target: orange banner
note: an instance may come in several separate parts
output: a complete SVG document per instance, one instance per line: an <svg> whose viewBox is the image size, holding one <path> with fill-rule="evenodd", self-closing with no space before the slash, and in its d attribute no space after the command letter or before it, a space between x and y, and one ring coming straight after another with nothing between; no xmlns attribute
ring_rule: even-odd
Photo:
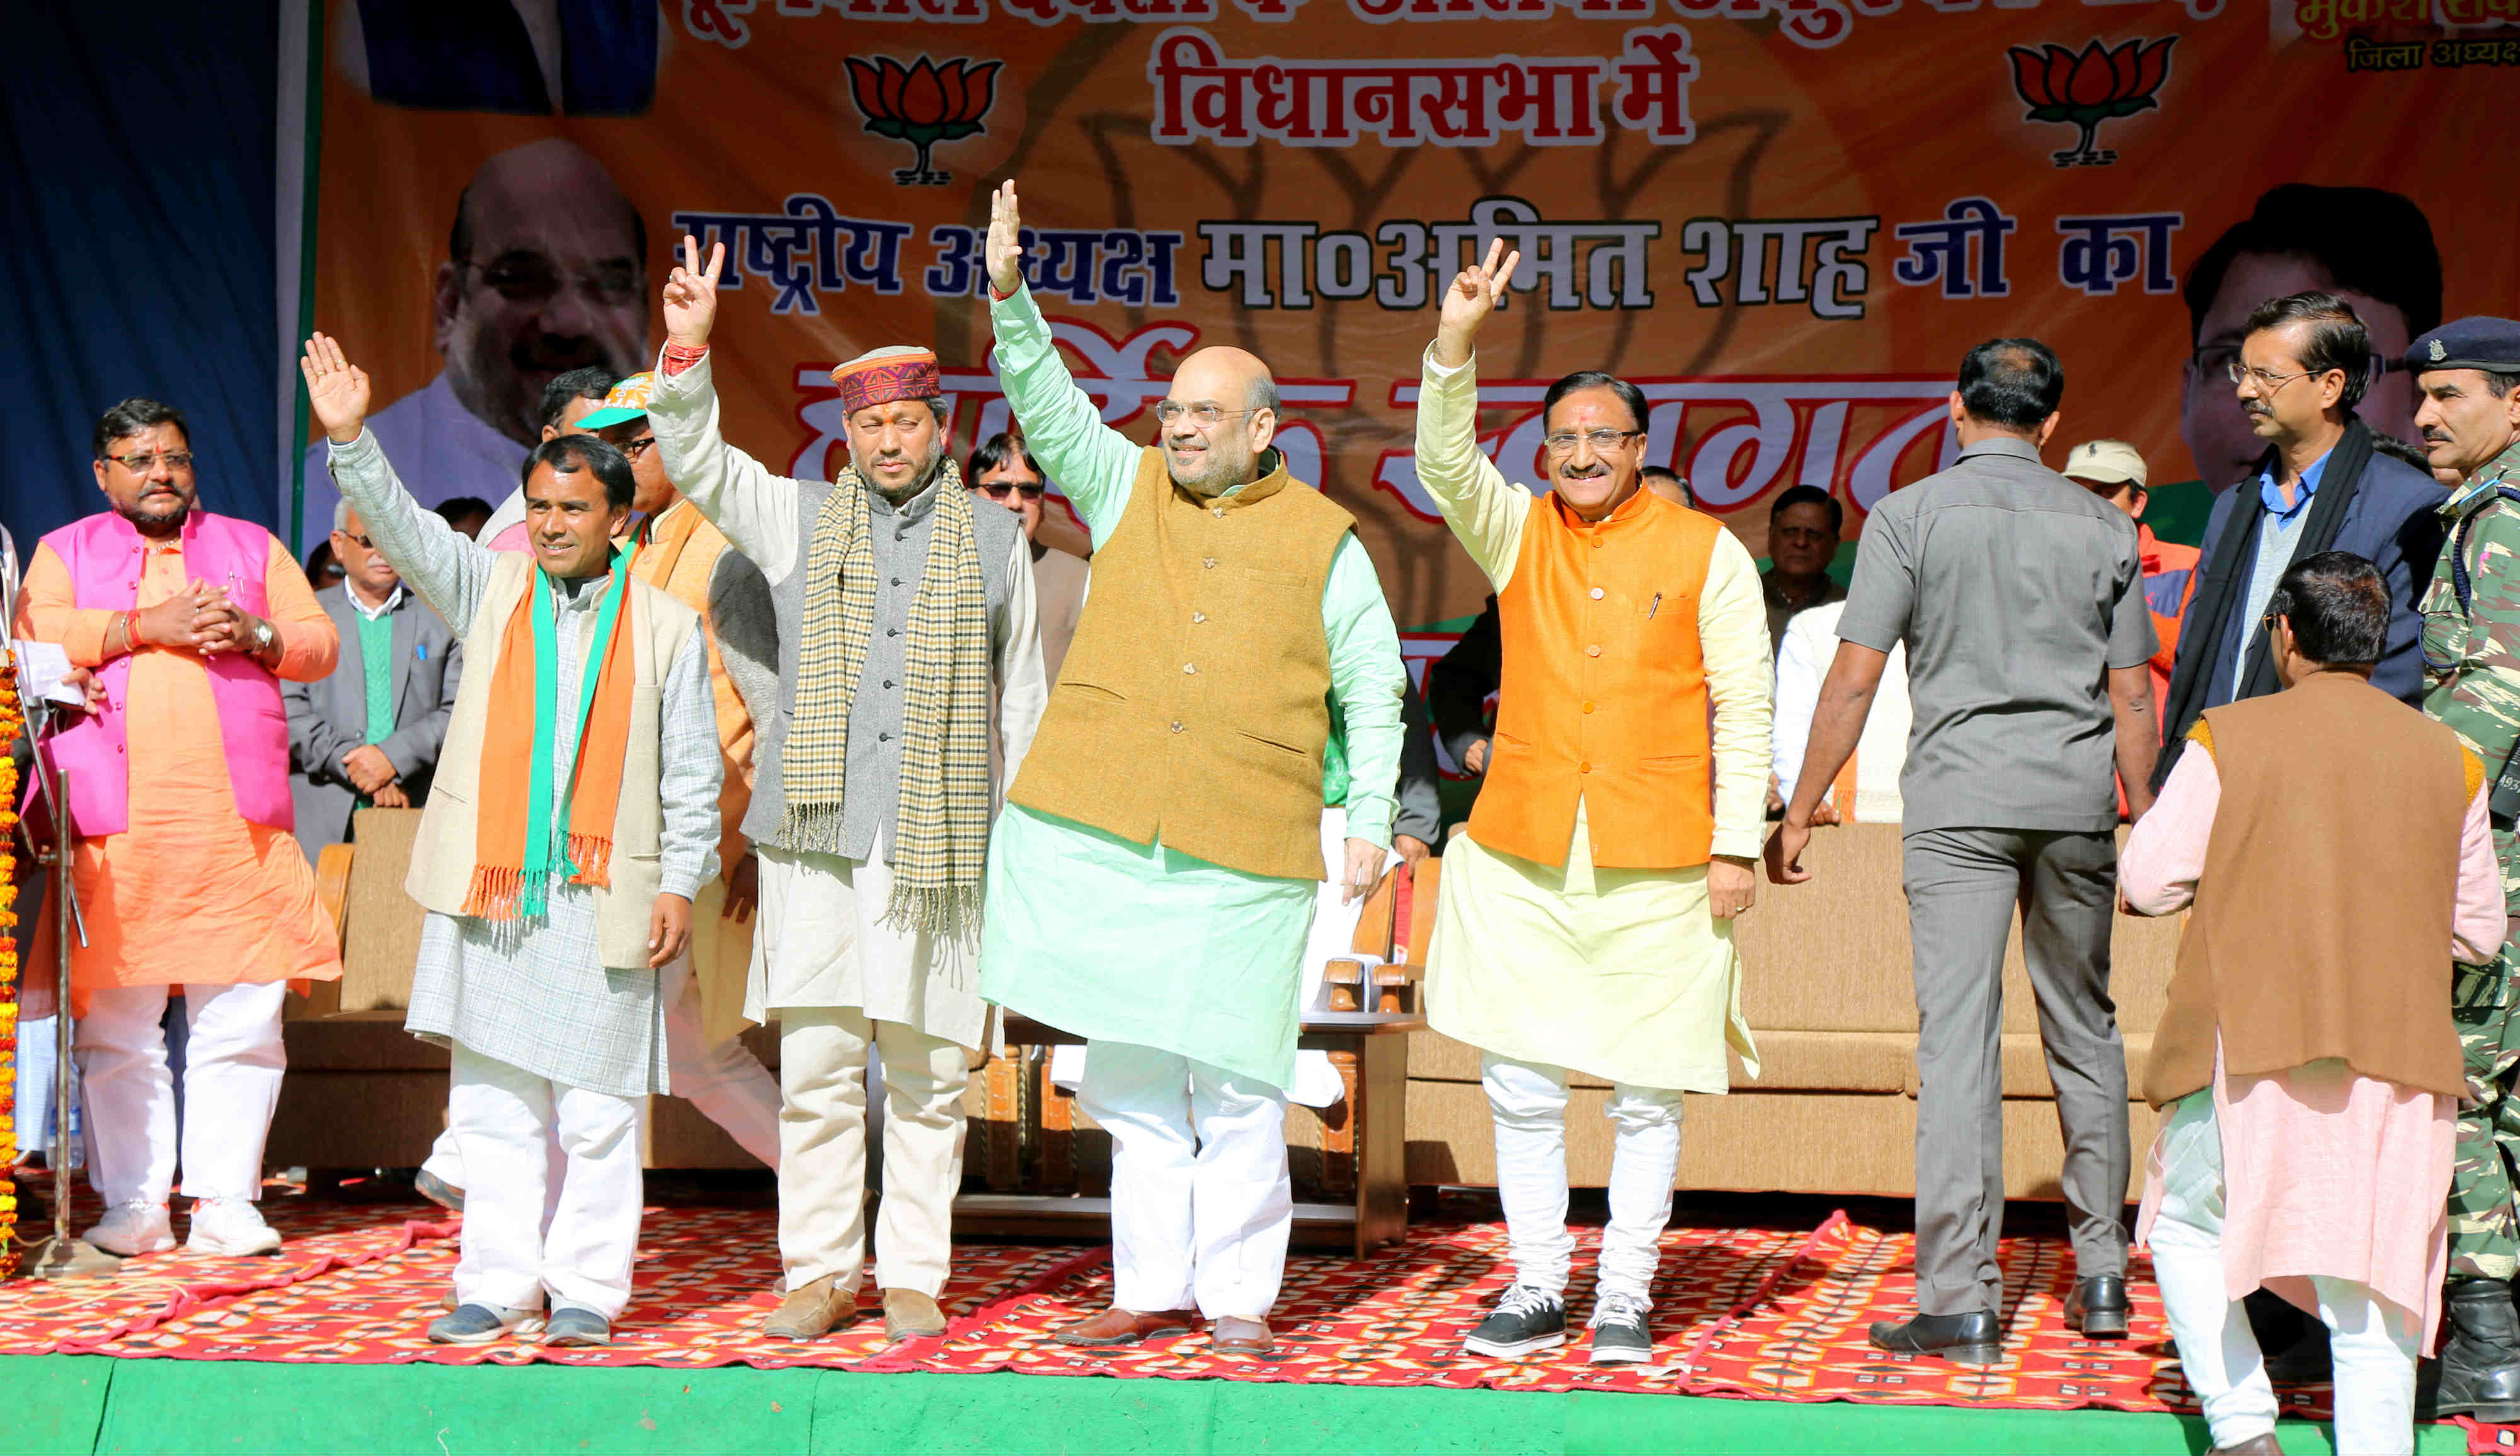
<svg viewBox="0 0 2520 1456"><path fill-rule="evenodd" d="M1117 428L1145 434L1175 359L1203 342L1240 343L1270 362L1282 385L1289 462L1355 514L1404 625L1475 611L1485 586L1418 487L1410 452L1418 363L1444 280L1495 236L1524 252L1509 309L1481 337L1490 441L1509 476L1536 478L1541 389L1561 373L1600 367L1639 383L1651 404L1649 460L1671 466L1759 553L1776 492L1812 482L1845 502L1850 541L1868 506L1948 456L1944 406L1960 354L1987 337L2036 335L2062 355L2068 382L2056 449L2098 435L2130 440L2147 460L2162 534L2192 539L2210 487L2228 486L2257 454L2220 367L2250 305L2307 286L2343 289L2388 354L2446 315L2515 312L2520 214L2496 121L2520 70L2510 0L2286 0L2277 9L2185 0L564 0L460 26L424 7L336 2L327 11L313 317L377 377L380 437L425 499L508 494L553 374L582 364L650 368L669 244L687 231L728 246L732 266L715 350L727 438L785 472L824 478L844 462L830 365L884 343L931 343L945 364L960 450L1004 428L978 257L991 183L1016 176L1031 236L1031 283L1079 378ZM2381 430L2411 435L2412 387L2398 372L2379 379L2363 411ZM331 524L319 442L307 477L309 529Z"/></svg>

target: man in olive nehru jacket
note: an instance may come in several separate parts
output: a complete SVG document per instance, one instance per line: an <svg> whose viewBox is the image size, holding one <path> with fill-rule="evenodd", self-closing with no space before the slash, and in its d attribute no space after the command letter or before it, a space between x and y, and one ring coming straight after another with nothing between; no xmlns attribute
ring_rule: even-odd
<svg viewBox="0 0 2520 1456"><path fill-rule="evenodd" d="M1112 1136L1114 1307L1058 1333L1068 1344L1124 1345L1213 1320L1216 1352L1265 1358L1293 1211L1282 1123L1296 1058L1296 983L1325 864L1321 821L1331 701L1341 711L1349 773L1342 878L1350 900L1372 887L1388 849L1405 678L1380 584L1345 511L1292 477L1272 439L1279 396L1265 365L1238 348L1203 348L1184 358L1157 412L1163 446L1146 448L1110 427L1068 375L1023 281L1012 183L995 197L987 253L1000 376L1031 450L1084 517L1096 547L1093 587L1041 729L1041 749L1016 777L992 848L982 988L992 1002L1090 1039L1080 1102Z"/></svg>

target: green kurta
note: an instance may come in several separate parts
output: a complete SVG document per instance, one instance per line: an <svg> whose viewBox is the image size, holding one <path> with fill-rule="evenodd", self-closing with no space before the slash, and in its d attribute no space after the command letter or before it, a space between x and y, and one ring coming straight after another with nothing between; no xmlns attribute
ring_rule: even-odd
<svg viewBox="0 0 2520 1456"><path fill-rule="evenodd" d="M1319 884L1247 874L1009 803L991 836L981 966L981 993L993 1003L1090 1039L1143 1044L1285 1087L1293 1080L1296 989ZM1322 601L1331 684L1347 751L1347 836L1388 847L1401 740L1400 698L1405 682L1395 628L1371 561L1351 533L1334 554ZM1068 376L1028 290L992 306L999 372L1029 449L1085 521L1098 548L1116 530L1130 499L1143 446L1102 424L1100 411Z"/></svg>

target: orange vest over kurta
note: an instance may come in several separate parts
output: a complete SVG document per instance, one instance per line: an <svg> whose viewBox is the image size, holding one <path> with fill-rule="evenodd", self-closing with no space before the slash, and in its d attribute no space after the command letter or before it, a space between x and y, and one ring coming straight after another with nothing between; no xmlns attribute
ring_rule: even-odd
<svg viewBox="0 0 2520 1456"><path fill-rule="evenodd" d="M1565 864L1580 799L1585 805L1594 864L1605 868L1675 869L1707 863L1712 843L1710 722L1697 610L1721 524L1641 488L1598 523L1586 522L1565 508L1554 492L1534 498L1513 569L1499 599L1503 658L1499 715L1486 776L1469 827L1475 840L1491 849L1549 865Z"/></svg>

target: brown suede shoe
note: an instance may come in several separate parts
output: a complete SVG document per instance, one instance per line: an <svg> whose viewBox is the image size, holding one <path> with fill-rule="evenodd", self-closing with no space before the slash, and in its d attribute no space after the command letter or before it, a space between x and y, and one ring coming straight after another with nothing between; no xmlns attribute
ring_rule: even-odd
<svg viewBox="0 0 2520 1456"><path fill-rule="evenodd" d="M813 1340L847 1322L855 1313L856 1290L838 1288L837 1275L827 1275L788 1294L776 1310L762 1322L762 1332L774 1338L798 1341Z"/></svg>
<svg viewBox="0 0 2520 1456"><path fill-rule="evenodd" d="M1221 1317L1215 1322L1212 1332L1212 1350L1219 1355L1266 1359L1275 1357L1275 1346L1272 1332L1265 1321L1234 1317Z"/></svg>
<svg viewBox="0 0 2520 1456"><path fill-rule="evenodd" d="M947 1320L937 1302L926 1295L907 1289L885 1289L882 1293L882 1308L887 1341L896 1343L909 1339L940 1337L947 1332Z"/></svg>
<svg viewBox="0 0 2520 1456"><path fill-rule="evenodd" d="M1114 1306L1102 1313L1056 1331L1053 1337L1058 1342L1077 1346L1120 1346L1134 1344L1150 1338L1186 1334L1197 1326L1196 1312L1186 1310L1141 1313Z"/></svg>

